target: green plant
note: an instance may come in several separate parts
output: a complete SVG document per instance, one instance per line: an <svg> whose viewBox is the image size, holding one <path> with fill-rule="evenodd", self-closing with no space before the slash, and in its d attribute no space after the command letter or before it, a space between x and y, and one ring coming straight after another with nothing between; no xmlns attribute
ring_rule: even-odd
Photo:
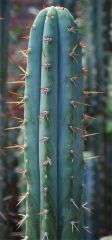
<svg viewBox="0 0 112 240"><path fill-rule="evenodd" d="M91 27L93 46L94 46L93 51L94 58L91 55L91 59L94 59L93 69L97 72L93 75L95 82L97 92L103 92L106 94L100 94L96 95L92 101L94 106L93 115L97 115L98 130L100 134L100 141L99 139L96 145L95 142L91 145L95 154L98 148L99 152L96 154L100 155L99 167L100 187L99 196L97 204L99 211L96 210L96 214L97 215L93 216L94 220L94 225L96 225L96 217L99 218L97 232L93 231L95 240L105 235L111 234L111 215L110 211L111 207L110 206L111 198L110 189L109 185L111 185L111 169L111 160L109 160L109 148L108 137L106 134L106 130L108 115L106 112L107 100L107 93L108 95L107 89L109 76L108 75L109 55L110 45L111 47L110 40L110 25L111 19L110 15L111 11L111 1L109 0L107 4L107 0L101 1L91 1ZM95 196L95 203L97 198ZM92 79L92 75L89 77ZM94 204L94 210L96 207ZM97 182L96 185L97 187Z"/></svg>
<svg viewBox="0 0 112 240"><path fill-rule="evenodd" d="M9 0L6 5L6 1L0 1L0 56L1 54L0 61L0 186L1 184L0 191L0 236L2 240L7 239L8 239L8 235L10 230L9 226L8 205L6 200L9 193L9 190L7 186L7 177L9 169L8 168L8 158L7 153L4 149L8 144L8 135L4 131L8 124L8 107L6 102L8 93L7 86L7 77L8 57L8 36L9 38L8 31L9 25L10 5L10 0Z"/></svg>
<svg viewBox="0 0 112 240"><path fill-rule="evenodd" d="M78 34L78 30L73 18L67 9L60 7L50 7L41 11L33 23L30 34L28 48L28 58L26 74L25 92L24 99L25 103L24 118L25 131L24 136L25 141L24 144L25 170L27 182L26 203L26 214L21 221L19 226L26 220L26 235L25 239L32 240L42 239L53 240L58 239L67 240L78 239L82 240L84 232L89 229L83 223L83 212L85 209L82 196L83 189L82 185L83 177L83 168L84 164L83 157L83 140L86 136L85 131L82 126L83 110L83 98L82 65L81 61L82 57L80 39Z"/></svg>

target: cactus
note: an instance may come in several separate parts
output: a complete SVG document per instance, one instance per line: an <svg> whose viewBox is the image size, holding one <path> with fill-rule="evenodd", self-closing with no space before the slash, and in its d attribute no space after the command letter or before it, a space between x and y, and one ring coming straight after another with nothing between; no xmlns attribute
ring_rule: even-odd
<svg viewBox="0 0 112 240"><path fill-rule="evenodd" d="M108 115L106 113L106 102L107 92L108 70L109 52L110 46L110 41L109 37L110 27L111 15L110 17L111 9L111 2L112 1L108 0L108 4L106 0L102 1L92 1L93 11L92 10L93 16L93 40L95 43L95 51L96 67L95 65L96 71L96 86L97 90L102 92L103 91L106 93L104 97L102 94L96 97L95 111L97 111L92 114L98 114L98 116L100 112L99 121L99 131L101 134L101 139L98 144L96 148L94 143L94 153L99 147L99 153L97 154L101 156L100 163L100 169L99 173L100 177L100 184L99 201L97 205L99 206L99 211L97 211L97 215L99 219L99 228L95 234L94 238L98 238L104 235L112 234L111 233L111 226L110 222L111 217L110 210L110 194L108 186L111 181L109 168L111 168L107 166L110 165L111 166L111 161L110 159L110 164L108 162L108 142L106 134L105 134ZM96 221L96 217L95 215L94 224L95 226ZM98 122L98 118L97 116L97 120ZM96 25L95 23L96 20Z"/></svg>
<svg viewBox="0 0 112 240"><path fill-rule="evenodd" d="M7 178L6 180L7 174L7 162L8 158L7 156L7 152L4 153L4 147L8 145L8 137L6 133L4 133L4 129L6 128L8 124L8 120L7 113L8 109L6 101L7 97L7 75L8 55L8 32L9 22L10 4L10 0L6 3L6 0L2 1L0 0L0 55L1 53L0 62L0 186L1 184L0 191L0 236L2 240L4 240L8 239L9 229L9 225L7 209L8 204L4 201L5 197L8 196L9 190L7 186Z"/></svg>
<svg viewBox="0 0 112 240"><path fill-rule="evenodd" d="M110 29L110 23L111 19L110 15L111 11L111 0L105 1L107 0L101 1L93 0L88 2L88 10L87 17L88 23L86 28L87 36L86 42L89 47L87 55L88 67L89 72L88 77L86 84L87 84L87 89L94 92L96 87L96 91L101 92L105 91L105 95L101 94L93 95L89 102L93 107L89 111L93 116L97 116L97 120L94 127L96 132L98 131L100 134L99 138L95 139L90 139L89 145L89 149L93 151L94 154L101 156L100 160L98 164L99 170L98 174L100 183L99 196L98 191L94 192L93 207L95 214L92 215L93 226L93 235L95 239L99 239L102 236L111 234L111 203L110 205L111 199L111 193L109 188L111 188L111 159L109 160L109 152L108 154L109 149L108 136L105 134L108 116L106 112L107 85L108 77L108 72L109 50L111 45L109 37ZM98 186L98 182L96 180L94 185ZM93 125L88 129L92 128L93 130ZM96 220L97 222L97 228L96 225ZM93 170L96 172L96 169ZM97 189L97 187L94 188Z"/></svg>
<svg viewBox="0 0 112 240"><path fill-rule="evenodd" d="M85 136L85 131L82 126L83 110L83 84L81 74L82 61L81 60L82 56L79 37L78 30L73 18L67 9L60 7L50 7L41 11L33 23L30 34L28 48L28 58L26 74L25 92L24 97L25 102L24 119L25 128L24 139L24 153L27 185L26 200L26 214L21 221L19 225L26 221L26 234L25 239L33 240L42 239L52 240L59 239L66 240L71 239L83 239L83 234L87 227L83 225L83 216L84 210L82 202L82 192L83 168L84 164L83 157L83 140Z"/></svg>

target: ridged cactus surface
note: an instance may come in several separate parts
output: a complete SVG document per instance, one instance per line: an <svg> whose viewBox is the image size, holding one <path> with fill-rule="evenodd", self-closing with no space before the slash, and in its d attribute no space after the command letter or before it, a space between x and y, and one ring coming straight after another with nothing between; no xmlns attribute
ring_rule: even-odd
<svg viewBox="0 0 112 240"><path fill-rule="evenodd" d="M5 197L7 198L8 195L10 195L10 190L8 186L8 172L10 175L10 172L7 152L5 148L8 144L8 134L4 131L5 129L8 125L8 116L7 95L7 78L8 58L8 45L9 33L8 35L9 30L10 0L8 1L0 1L0 238L1 240L5 240L8 238L8 234L10 234L9 221L8 210L7 212L8 206L7 201L4 201Z"/></svg>
<svg viewBox="0 0 112 240"><path fill-rule="evenodd" d="M83 213L84 209L82 200L83 172L83 139L85 135L85 131L82 127L83 111L83 85L81 76L82 62L82 56L79 37L78 30L73 18L67 9L60 7L50 7L41 11L33 23L30 34L28 48L28 57L26 78L25 93L24 97L25 101L25 110L24 114L25 130L24 139L25 137L24 152L27 184L26 203L26 215L23 217L26 222L26 234L25 239L32 240L54 240L58 239L63 240L83 240L83 235L87 228L83 223Z"/></svg>

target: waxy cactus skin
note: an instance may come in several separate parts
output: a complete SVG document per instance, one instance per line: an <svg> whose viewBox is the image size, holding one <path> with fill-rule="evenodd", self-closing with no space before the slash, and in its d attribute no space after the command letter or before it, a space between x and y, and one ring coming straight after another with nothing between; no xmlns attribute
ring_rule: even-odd
<svg viewBox="0 0 112 240"><path fill-rule="evenodd" d="M24 150L27 186L26 201L26 215L23 217L26 222L26 234L25 239L32 240L54 240L58 239L63 240L83 240L84 231L88 228L83 223L83 214L84 210L83 205L84 204L82 195L83 189L83 168L84 164L83 157L83 142L85 131L82 126L83 112L83 95L82 68L82 54L78 30L73 18L67 9L60 7L50 7L41 11L35 20L31 29L30 34L28 48L28 55L26 79L24 100L25 98L25 110L24 114L25 122L25 130L24 137L25 141Z"/></svg>

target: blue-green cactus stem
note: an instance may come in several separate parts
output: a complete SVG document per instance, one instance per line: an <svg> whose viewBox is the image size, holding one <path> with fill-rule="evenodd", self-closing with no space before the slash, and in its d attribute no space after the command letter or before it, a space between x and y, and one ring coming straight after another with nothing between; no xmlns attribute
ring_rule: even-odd
<svg viewBox="0 0 112 240"><path fill-rule="evenodd" d="M83 110L83 84L81 76L82 72L82 55L78 30L73 18L66 8L60 7L50 7L42 11L37 18L31 31L29 45L27 74L25 96L25 153L26 167L27 189L26 224L26 237L30 240L76 240L78 239L83 240L83 233L86 228L83 224L83 214L84 210L83 205L82 191L83 171L83 135L86 133L82 126Z"/></svg>
<svg viewBox="0 0 112 240"><path fill-rule="evenodd" d="M48 9L47 15L45 20L43 36L42 57L41 83L41 89L46 88L50 90L48 94L41 92L40 99L40 110L39 133L39 153L40 175L40 225L41 223L40 232L40 239L48 238L50 240L57 240L57 114L58 108L57 110L58 104L58 23L57 12L54 6Z"/></svg>
<svg viewBox="0 0 112 240"><path fill-rule="evenodd" d="M11 173L11 170L9 166L9 160L10 156L8 156L6 149L3 148L7 146L8 146L9 141L8 136L9 135L3 131L8 127L8 113L7 98L8 94L7 83L8 77L7 79L8 58L8 52L9 36L9 32L10 12L10 0L8 2L4 1L0 1L0 18L1 16L0 23L0 187L0 238L3 240L7 239L9 234L11 234L11 230L9 226L9 218L8 214L7 209L10 205L8 201L4 201L4 199L8 197L7 196L11 195L11 188L10 190L11 183L8 177Z"/></svg>
<svg viewBox="0 0 112 240"><path fill-rule="evenodd" d="M65 11L58 11L59 33L59 102L58 109L59 113L58 124L58 185L59 219L59 224L60 234L59 239L74 239L81 238L82 230L83 229L82 222L80 218L82 214L81 201L82 168L83 164L83 158L82 154L83 150L83 143L82 136L83 132L81 124L81 120L83 112L83 107L81 106L76 107L75 101L79 102L83 102L83 96L82 92L83 86L81 76L78 80L76 86L75 86L71 80L71 78L81 75L81 50L78 44L79 42L79 37L77 33L77 30L74 32L69 31L70 28L78 29L77 28L72 17L68 11L64 10Z"/></svg>
<svg viewBox="0 0 112 240"><path fill-rule="evenodd" d="M26 237L31 240L31 239L35 240L39 239L39 218L38 214L40 210L40 189L39 185L40 181L39 172L39 158L38 154L39 148L39 113L40 91L41 69L41 54L43 33L45 17L46 17L46 10L42 10L36 19L31 29L28 47L28 55L27 74L25 88L25 110L24 117L26 121L25 124L25 137L24 135L25 141L24 151L26 166L27 188L28 193L26 200Z"/></svg>

